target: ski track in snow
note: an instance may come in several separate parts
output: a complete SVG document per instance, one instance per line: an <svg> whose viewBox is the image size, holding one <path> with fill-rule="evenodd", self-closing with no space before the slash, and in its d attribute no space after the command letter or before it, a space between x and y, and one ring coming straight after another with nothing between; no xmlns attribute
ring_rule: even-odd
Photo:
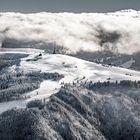
<svg viewBox="0 0 140 140"><path fill-rule="evenodd" d="M122 68L103 66L100 64L98 64L90 62L73 57L65 55L55 54L48 54L42 53L42 58L37 60L38 61L33 61L34 57L38 55L40 52L40 50L37 54L37 52L30 51L26 53L31 54L27 57L21 59L20 68L24 71L30 71L35 70L48 73L52 73L56 72L64 75L64 78L63 78L59 81L44 80L40 85L40 88L31 92L23 94L23 98L25 96L30 96L30 98L22 100L11 101L2 103L0 103L0 113L1 113L9 109L16 108L14 107L21 108L25 108L27 103L30 101L37 99L41 99L45 98L49 99L49 97L53 94L58 92L61 86L61 83L72 83L76 79L78 80L98 82L99 81L107 81L108 78L110 78L110 81L123 80L140 80L140 72L135 71ZM25 60L30 59L30 62ZM16 67L10 67L14 69ZM8 53L12 53L13 51L12 52L8 52ZM20 51L20 50L21 49L17 50Z"/></svg>
<svg viewBox="0 0 140 140"><path fill-rule="evenodd" d="M131 67L134 62L135 64L135 59L134 61L132 57L131 60L128 61L121 65L123 68L127 68L127 69Z"/></svg>

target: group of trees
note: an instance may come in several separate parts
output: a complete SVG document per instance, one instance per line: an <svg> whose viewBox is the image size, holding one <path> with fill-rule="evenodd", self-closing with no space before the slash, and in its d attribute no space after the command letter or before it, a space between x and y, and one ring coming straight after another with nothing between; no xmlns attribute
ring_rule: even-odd
<svg viewBox="0 0 140 140"><path fill-rule="evenodd" d="M59 99L69 105L79 113L85 117L91 124L95 124L93 123L96 118L97 118L100 123L99 129L100 127L100 129L108 140L120 140L124 139L131 140L139 140L140 138L140 123L139 116L140 112L139 107L140 100L139 96L140 86L140 81L122 80L123 81L109 82L111 81L92 83L94 82L85 83L84 81L85 86L83 86L79 88L79 84L75 83L71 84L65 84L62 86L62 90L57 94L56 95ZM99 89L96 93L96 89ZM86 85L91 85L89 87Z"/></svg>
<svg viewBox="0 0 140 140"><path fill-rule="evenodd" d="M38 79L43 80L52 80L57 81L63 78L64 76L61 74L54 72L56 73L48 73L42 72L44 73L38 72L29 72L31 73L27 73L26 76L32 78L34 80Z"/></svg>
<svg viewBox="0 0 140 140"><path fill-rule="evenodd" d="M16 54L9 54L11 53L8 54L4 55L6 54L2 55L4 54L0 54L0 72L3 68L4 69L15 64L19 64L20 60L20 58L26 57L28 55L26 54L18 54L14 55Z"/></svg>
<svg viewBox="0 0 140 140"><path fill-rule="evenodd" d="M86 86L90 89L98 88L103 87L109 87L107 86L113 87L111 86L115 87L113 86L118 86L131 88L135 87L133 88L140 88L140 81L136 81L126 80L122 80L120 81L112 82L108 81L100 82L100 81L96 83L89 82L88 86Z"/></svg>
<svg viewBox="0 0 140 140"><path fill-rule="evenodd" d="M45 105L45 99L41 100L37 99L32 101L31 101L27 104L27 108L37 108L42 109Z"/></svg>
<svg viewBox="0 0 140 140"><path fill-rule="evenodd" d="M20 96L25 93L36 89L39 88L39 83L26 83L22 84L19 84L8 88L0 91L0 102L8 101L13 100L20 99L24 97Z"/></svg>
<svg viewBox="0 0 140 140"><path fill-rule="evenodd" d="M91 80L86 79L84 75L82 79L77 79L74 81L73 81L72 85L77 86L86 87L91 89L94 88L106 87L111 86L111 87L114 86L129 87L140 88L140 80L136 81L135 79L135 81L129 80L123 80L117 81L117 80L113 82L114 81L110 81L111 79L112 78L107 78L107 81L101 82L102 81L94 82ZM61 83L63 86L64 87L68 84Z"/></svg>

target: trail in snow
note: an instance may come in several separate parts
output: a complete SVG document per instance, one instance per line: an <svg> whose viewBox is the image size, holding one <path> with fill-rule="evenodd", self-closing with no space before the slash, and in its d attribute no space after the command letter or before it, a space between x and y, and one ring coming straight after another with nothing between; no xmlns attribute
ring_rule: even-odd
<svg viewBox="0 0 140 140"><path fill-rule="evenodd" d="M12 101L0 103L0 114L10 109L18 107L16 108L25 108L27 103L27 101L25 100L15 100L17 101Z"/></svg>
<svg viewBox="0 0 140 140"><path fill-rule="evenodd" d="M127 69L131 67L134 62L135 64L135 60L133 60L133 57L132 59L128 61L121 65L121 67L126 68L127 68Z"/></svg>
<svg viewBox="0 0 140 140"><path fill-rule="evenodd" d="M27 103L33 100L38 99L48 98L51 95L55 93L59 90L60 86L61 85L57 82L51 81L43 81L40 86L40 88L31 92L23 94L23 97L26 97L24 96L29 97L30 95L30 98L23 100L18 100L12 101L1 103L0 104L0 113L1 113L7 110L14 108L25 108Z"/></svg>
<svg viewBox="0 0 140 140"><path fill-rule="evenodd" d="M58 91L60 88L60 83L56 81L46 80L44 80L41 84L39 89L33 91L23 95L24 96L30 96L30 99L27 100L29 101L37 99L41 99L50 97L51 95L57 92L58 92Z"/></svg>

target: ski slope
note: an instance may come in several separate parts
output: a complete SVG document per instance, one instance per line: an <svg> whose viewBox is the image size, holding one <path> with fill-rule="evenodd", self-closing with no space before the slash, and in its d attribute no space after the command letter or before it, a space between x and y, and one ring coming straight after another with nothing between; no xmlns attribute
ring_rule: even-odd
<svg viewBox="0 0 140 140"><path fill-rule="evenodd" d="M59 81L44 80L41 84L39 89L33 91L22 95L25 96L30 96L30 98L22 100L11 101L9 102L0 103L0 113L1 113L9 109L17 107L20 108L25 108L27 103L30 101L37 99L42 99L47 98L48 100L50 96L55 93L58 92L61 87L62 82L63 83L72 83L76 81L76 80L84 82L85 81L90 81L95 82L102 81L107 81L108 79L113 82L113 81L120 80L140 80L140 72L135 71L122 68L113 67L107 66L103 66L100 64L93 63L70 56L58 54L48 54L42 53L42 55L38 60L34 61L34 57L35 59L37 57L39 53L34 52L36 53L31 53L28 57L24 58L21 59L20 66L18 66L21 70L25 72L34 71L39 71L48 73L52 73L56 72L64 75L64 78ZM11 71L15 71L13 70L16 69L16 66L12 67L11 66Z"/></svg>

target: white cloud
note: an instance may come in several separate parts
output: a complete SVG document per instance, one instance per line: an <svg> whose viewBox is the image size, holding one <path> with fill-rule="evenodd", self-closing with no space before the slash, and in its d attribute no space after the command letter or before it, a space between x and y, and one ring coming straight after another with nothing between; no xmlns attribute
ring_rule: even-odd
<svg viewBox="0 0 140 140"><path fill-rule="evenodd" d="M132 53L140 51L140 40L139 42L140 36L140 12L132 10L128 11L121 11L113 13L105 13L107 14L99 13L101 14L95 13L83 13L79 14L69 13L45 13L45 12L33 14L9 13L0 13L0 42L7 40L11 40L18 41L18 43L22 42L26 42L26 44L31 43L41 43L46 44L55 42L56 44L65 48L69 49L69 51L74 53L80 50L89 51L96 51L101 49L101 45L104 46L104 44L108 43L117 50L122 53Z"/></svg>

